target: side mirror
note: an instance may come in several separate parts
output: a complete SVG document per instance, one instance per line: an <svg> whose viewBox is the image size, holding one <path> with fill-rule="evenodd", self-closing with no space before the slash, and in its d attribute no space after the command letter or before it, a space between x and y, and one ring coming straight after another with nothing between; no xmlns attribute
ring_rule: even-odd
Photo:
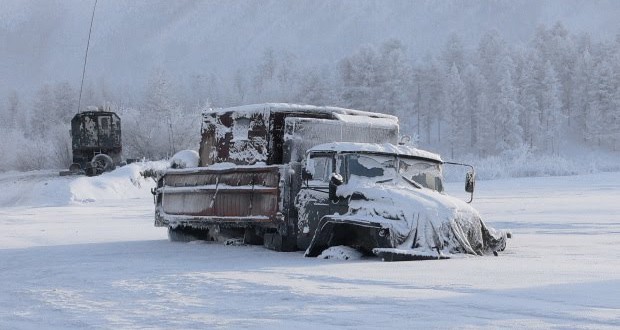
<svg viewBox="0 0 620 330"><path fill-rule="evenodd" d="M307 181L307 180L311 180L313 177L311 173L305 168L302 169L301 177L302 175L302 180Z"/></svg>
<svg viewBox="0 0 620 330"><path fill-rule="evenodd" d="M471 194L470 199L468 203L471 203L473 200L473 196L475 185L475 172L471 171L466 173L465 191Z"/></svg>
<svg viewBox="0 0 620 330"><path fill-rule="evenodd" d="M465 191L469 193L473 193L474 192L475 184L475 172L470 172L466 173Z"/></svg>
<svg viewBox="0 0 620 330"><path fill-rule="evenodd" d="M339 186L343 183L343 179L342 176L336 173L332 173L329 184L329 197L330 201L335 202L337 202L338 198L336 194L337 188Z"/></svg>

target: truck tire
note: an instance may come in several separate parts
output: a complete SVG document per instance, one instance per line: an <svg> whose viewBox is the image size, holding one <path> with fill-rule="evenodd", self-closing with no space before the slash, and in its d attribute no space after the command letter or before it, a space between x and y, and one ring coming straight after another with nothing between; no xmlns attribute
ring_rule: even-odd
<svg viewBox="0 0 620 330"><path fill-rule="evenodd" d="M91 162L92 167L94 171L93 170L93 175L97 175L101 174L105 172L111 171L115 168L113 159L109 156L105 154L99 154L94 156Z"/></svg>
<svg viewBox="0 0 620 330"><path fill-rule="evenodd" d="M297 250L297 244L296 239L292 239L291 237L287 236L283 236L277 232L275 233L264 233L264 241L263 245L268 249L281 252L291 252Z"/></svg>

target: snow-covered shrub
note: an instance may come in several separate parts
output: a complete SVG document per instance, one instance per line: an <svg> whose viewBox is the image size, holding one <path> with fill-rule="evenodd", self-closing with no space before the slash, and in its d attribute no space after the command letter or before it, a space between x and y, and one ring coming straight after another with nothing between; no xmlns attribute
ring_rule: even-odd
<svg viewBox="0 0 620 330"><path fill-rule="evenodd" d="M620 155L599 151L579 151L580 157L576 157L574 152L568 155L553 155L536 153L526 147L521 147L513 150L504 152L500 155L481 158L470 155L462 157L460 161L473 165L476 170L476 178L486 180L515 177L564 176L609 171L620 171ZM459 181L463 179L463 169L445 165L444 174L447 181Z"/></svg>

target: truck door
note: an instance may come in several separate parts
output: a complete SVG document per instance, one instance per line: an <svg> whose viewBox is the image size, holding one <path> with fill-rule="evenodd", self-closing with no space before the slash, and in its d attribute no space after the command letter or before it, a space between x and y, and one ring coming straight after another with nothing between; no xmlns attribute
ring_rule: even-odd
<svg viewBox="0 0 620 330"><path fill-rule="evenodd" d="M335 171L334 157L333 153L318 153L314 154L310 154L305 165L305 171L311 176L302 183L300 191L296 199L296 205L299 213L298 234L298 247L303 250L308 246L316 229L319 220L324 216L332 213L329 198L329 182L331 174Z"/></svg>
<svg viewBox="0 0 620 330"><path fill-rule="evenodd" d="M115 146L113 138L111 133L113 128L111 127L112 123L111 116L106 115L104 116L100 116L96 117L98 122L98 138L101 148L110 148Z"/></svg>

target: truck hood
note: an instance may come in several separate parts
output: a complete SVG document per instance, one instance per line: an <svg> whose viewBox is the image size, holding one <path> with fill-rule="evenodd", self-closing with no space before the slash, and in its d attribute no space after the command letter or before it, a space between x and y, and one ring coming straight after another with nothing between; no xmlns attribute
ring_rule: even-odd
<svg viewBox="0 0 620 330"><path fill-rule="evenodd" d="M374 248L373 252L377 254L384 252L434 257L440 257L458 253L481 255L503 250L506 244L507 233L487 227L476 210L463 201L443 193L424 188L415 188L405 183L381 184L366 182L353 185L349 184L339 187L338 194L349 199L349 211L340 217L342 221L350 220L371 222L387 229L391 246Z"/></svg>

